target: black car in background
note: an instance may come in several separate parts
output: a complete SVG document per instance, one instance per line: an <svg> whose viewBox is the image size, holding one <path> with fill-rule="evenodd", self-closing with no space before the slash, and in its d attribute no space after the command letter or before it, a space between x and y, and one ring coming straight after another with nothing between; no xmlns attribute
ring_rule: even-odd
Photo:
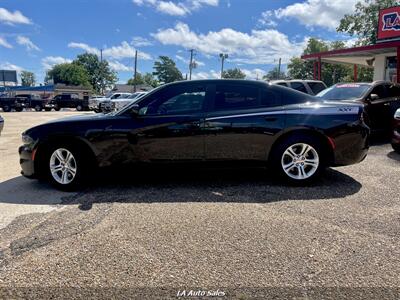
<svg viewBox="0 0 400 300"><path fill-rule="evenodd" d="M74 94L61 94L56 96L45 105L45 109L46 111L50 111L52 109L58 111L63 108L74 108L78 111L87 110L89 109L89 100L87 99L80 99L78 95Z"/></svg>
<svg viewBox="0 0 400 300"><path fill-rule="evenodd" d="M24 103L24 108L32 108L36 110L34 111L42 111L45 107L49 100L45 99L42 99L39 95L33 94L19 94L15 97L18 99L16 100Z"/></svg>
<svg viewBox="0 0 400 300"><path fill-rule="evenodd" d="M392 121L394 113L400 106L400 86L391 82L383 81L376 81L371 83L338 83L320 92L317 96L321 99L326 100L343 101L349 103L359 103L364 105L366 114L366 122L371 129L373 133L383 133L388 136L392 131Z"/></svg>
<svg viewBox="0 0 400 300"><path fill-rule="evenodd" d="M3 96L4 97L0 97L0 107L3 111L4 112L9 112L13 110L20 112L24 109L26 104L24 99L19 99L15 97L11 97Z"/></svg>
<svg viewBox="0 0 400 300"><path fill-rule="evenodd" d="M22 134L23 145L19 149L22 174L28 177L46 177L60 189L73 189L99 167L139 162L155 163L160 162L231 162L252 162L259 167L269 166L274 173L291 182L306 183L317 177L325 167L354 164L363 160L367 154L369 129L363 121L363 106L358 104L329 102L325 103L314 97L287 88L258 81L236 80L200 80L173 83L157 88L136 102L117 112L105 115L80 116L48 123L31 128Z"/></svg>

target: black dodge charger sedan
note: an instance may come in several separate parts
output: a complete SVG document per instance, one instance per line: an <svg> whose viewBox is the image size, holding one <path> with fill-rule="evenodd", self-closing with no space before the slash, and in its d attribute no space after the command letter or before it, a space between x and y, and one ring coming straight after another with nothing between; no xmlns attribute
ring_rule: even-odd
<svg viewBox="0 0 400 300"><path fill-rule="evenodd" d="M22 172L26 177L47 178L58 188L69 189L77 187L95 168L138 162L201 162L205 161L252 162L261 167L267 167L289 181L305 183L316 177L325 167L354 164L363 160L367 154L369 129L364 123L362 105L336 102L324 102L317 98L288 88L258 81L236 80L201 80L180 82L165 85L152 91L137 102L111 114L73 117L48 123L31 128L22 134L23 145L19 149Z"/></svg>

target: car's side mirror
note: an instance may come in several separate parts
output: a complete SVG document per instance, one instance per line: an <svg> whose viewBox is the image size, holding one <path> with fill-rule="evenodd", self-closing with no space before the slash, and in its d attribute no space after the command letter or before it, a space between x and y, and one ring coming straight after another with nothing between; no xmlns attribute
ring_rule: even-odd
<svg viewBox="0 0 400 300"><path fill-rule="evenodd" d="M370 94L369 99L371 101L373 101L379 99L379 96L376 94Z"/></svg>

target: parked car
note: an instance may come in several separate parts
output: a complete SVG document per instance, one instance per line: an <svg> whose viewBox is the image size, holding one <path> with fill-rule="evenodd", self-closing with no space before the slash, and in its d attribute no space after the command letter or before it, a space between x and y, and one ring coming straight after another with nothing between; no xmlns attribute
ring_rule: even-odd
<svg viewBox="0 0 400 300"><path fill-rule="evenodd" d="M1 135L2 130L4 126L4 120L0 115L0 135Z"/></svg>
<svg viewBox="0 0 400 300"><path fill-rule="evenodd" d="M323 102L312 96L279 86L259 81L237 80L200 80L176 82L159 87L132 104L112 114L83 116L55 121L34 127L24 132L22 136L23 144L19 149L22 174L27 177L47 178L57 187L65 190L76 188L88 175L99 167L139 162L201 162L206 161L253 162L258 167L271 167L274 173L294 183L306 183L318 177L325 167L347 165L361 162L367 155L369 129L363 121L363 106L355 103Z"/></svg>
<svg viewBox="0 0 400 300"><path fill-rule="evenodd" d="M89 105L88 100L81 99L75 94L61 94L56 96L45 105L45 109L46 111L50 111L52 109L56 109L54 110L58 111L62 108L76 108L77 111L87 110L89 109Z"/></svg>
<svg viewBox="0 0 400 300"><path fill-rule="evenodd" d="M370 83L338 83L319 93L317 97L324 100L344 101L348 103L359 103L364 105L366 114L366 122L373 132L374 133L382 133L388 135L392 133L392 121L394 113L400 106L400 86L391 82L383 81L377 81Z"/></svg>
<svg viewBox="0 0 400 300"><path fill-rule="evenodd" d="M136 92L126 97L118 97L120 98L111 99L107 101L103 101L100 105L100 110L103 112L108 112L122 109L124 106L134 102L141 98L143 96L147 94L147 92Z"/></svg>
<svg viewBox="0 0 400 300"><path fill-rule="evenodd" d="M294 89L307 94L314 95L318 94L318 93L327 88L326 84L324 82L316 80L275 80L270 82L270 83L287 87Z"/></svg>
<svg viewBox="0 0 400 300"><path fill-rule="evenodd" d="M393 133L391 142L392 144L393 149L397 152L400 153L400 109L397 109L394 115L393 124Z"/></svg>
<svg viewBox="0 0 400 300"><path fill-rule="evenodd" d="M39 95L33 94L18 94L16 97L21 100L21 103L23 101L25 105L25 108L32 108L36 110L34 111L42 111L45 107L49 100L45 99L42 99Z"/></svg>
<svg viewBox="0 0 400 300"><path fill-rule="evenodd" d="M25 102L23 99L19 99L15 97L0 97L0 109L1 107L4 112L9 112L13 110L19 112L23 110L25 106Z"/></svg>
<svg viewBox="0 0 400 300"><path fill-rule="evenodd" d="M130 96L132 94L130 93L111 93L103 97L99 97L101 98L95 97L97 98L91 98L89 101L89 109L94 111L97 112L101 112L102 110L102 103L105 102L116 99L121 98L126 98Z"/></svg>

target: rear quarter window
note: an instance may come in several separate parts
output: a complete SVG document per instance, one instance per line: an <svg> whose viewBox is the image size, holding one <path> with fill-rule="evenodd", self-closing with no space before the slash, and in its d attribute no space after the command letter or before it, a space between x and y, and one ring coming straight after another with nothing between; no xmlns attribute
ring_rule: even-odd
<svg viewBox="0 0 400 300"><path fill-rule="evenodd" d="M302 82L292 82L290 83L291 87L291 88L304 93L308 93L308 92L305 86Z"/></svg>

